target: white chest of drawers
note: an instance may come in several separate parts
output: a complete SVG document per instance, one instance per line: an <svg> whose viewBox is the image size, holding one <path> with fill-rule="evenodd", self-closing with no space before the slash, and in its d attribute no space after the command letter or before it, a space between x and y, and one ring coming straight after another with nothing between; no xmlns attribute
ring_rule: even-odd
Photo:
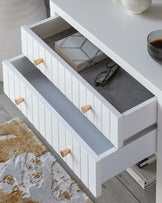
<svg viewBox="0 0 162 203"><path fill-rule="evenodd" d="M7 61L3 62L4 91L13 102L19 103L18 107L23 113L33 124L54 149L58 153L64 149L68 150L68 154L63 158L68 165L96 197L101 195L101 187L102 183L124 170L148 156L156 152L156 132L157 112L156 97L131 77L121 70L121 74L126 82L125 87L130 86L133 92L138 90L139 94L138 99L132 97L131 91L121 102L121 106L125 106L125 110L120 110L120 105L116 105L111 102L103 95L79 73L75 72L45 41L47 38L60 33L71 27L67 22L60 17L52 17L31 26L22 26L22 55ZM84 114L79 110L86 105L90 105L91 109ZM33 64L35 59L39 59L37 67ZM125 90L121 90L119 95L126 94Z"/></svg>
<svg viewBox="0 0 162 203"><path fill-rule="evenodd" d="M44 74L57 86L62 93L66 95L71 102L78 108L81 109L82 106L87 105L91 105L91 109L85 115L118 149L123 145L124 141L137 133L155 123L156 123L156 98L146 93L148 95L140 101L137 105L133 104L133 107L129 108L122 113L118 110L107 100L97 91L79 74L74 70L51 48L43 41L49 37L62 32L66 30L71 27L66 21L59 17L54 17L43 21L33 26L29 27L26 26L22 27L22 51L25 56L32 62L39 58L43 58L43 61L38 67L41 71ZM121 101L127 103L131 102L131 97L128 92L125 96L125 101ZM132 92L139 88L138 84L134 84L136 85L132 85ZM145 89L142 89L137 93L141 95L145 93ZM127 85L131 86L131 82L134 83L134 79L132 77ZM116 99L120 100L120 96ZM120 106L125 105L121 103ZM136 92L132 94L137 94ZM120 94L124 94L124 92Z"/></svg>
<svg viewBox="0 0 162 203"><path fill-rule="evenodd" d="M57 153L65 149L70 149L70 153L64 159L69 166L95 196L101 195L101 184L115 175L155 152L156 148L156 129L153 127L137 135L138 139L130 143L127 143L122 149L117 149L93 124L60 92L28 59L22 55L19 56L3 63L4 90L7 96L15 103L15 98L23 98L18 106L23 113L44 137ZM147 147L143 148L144 144Z"/></svg>

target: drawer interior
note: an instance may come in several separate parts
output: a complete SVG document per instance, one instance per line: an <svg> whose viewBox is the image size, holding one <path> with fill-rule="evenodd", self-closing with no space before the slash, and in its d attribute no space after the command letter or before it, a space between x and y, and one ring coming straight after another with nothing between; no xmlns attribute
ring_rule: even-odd
<svg viewBox="0 0 162 203"><path fill-rule="evenodd" d="M143 86L136 80L132 77L125 71L121 68L119 68L119 70L109 82L103 87L95 86L94 80L95 80L96 75L100 73L101 72L106 70L105 66L110 60L109 56L108 58L90 67L86 68L78 73L83 79L87 82L101 95L110 103L121 113L123 113L132 108L148 100L153 97L155 96ZM40 24L33 27L31 27L32 31L37 34L40 38L54 50L54 42L67 36L76 32L77 31L73 28L65 21L60 17L58 17Z"/></svg>
<svg viewBox="0 0 162 203"><path fill-rule="evenodd" d="M89 146L97 155L99 155L109 150L114 147L110 141L78 110L58 89L55 85L46 78L26 57L22 57L12 62L14 66L18 71L39 93L61 116L77 133Z"/></svg>
<svg viewBox="0 0 162 203"><path fill-rule="evenodd" d="M95 86L94 80L95 80L96 75L97 75L101 72L106 70L105 65L110 61L109 57L108 59L104 60L101 62L83 70L79 73L90 85L94 88L108 101L121 113L122 113L132 108L149 99L153 97L153 94L150 92L136 80L132 77L125 71L121 68L116 72L112 79L103 87L99 86Z"/></svg>

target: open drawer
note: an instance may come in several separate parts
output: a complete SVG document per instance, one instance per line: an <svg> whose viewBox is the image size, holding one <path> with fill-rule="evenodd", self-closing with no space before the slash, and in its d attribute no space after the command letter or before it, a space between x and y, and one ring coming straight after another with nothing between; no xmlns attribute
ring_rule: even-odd
<svg viewBox="0 0 162 203"><path fill-rule="evenodd" d="M74 172L90 190L95 197L101 195L101 184L110 178L152 154L156 152L156 126L155 126L137 135L138 139L128 143L120 149L117 149L93 124L60 92L57 87L50 82L27 58L22 55L13 59L3 62L4 91L9 98L15 103L16 102L18 107L33 124L55 150L59 153L61 151L67 155L64 159L69 166Z"/></svg>
<svg viewBox="0 0 162 203"><path fill-rule="evenodd" d="M110 59L108 58L90 68L85 69L78 73L62 58L54 51L54 41L60 39L65 33L73 28L64 20L60 17L55 18L50 18L42 21L32 26L22 26L22 52L33 64L36 59L40 59L37 66L42 73L47 76L50 81L79 109L86 107L90 110L83 114L118 148L122 146L126 140L155 123L156 123L156 98L145 88L121 68L110 83L107 84L104 88L95 86L93 82L96 75L101 72L104 66Z"/></svg>

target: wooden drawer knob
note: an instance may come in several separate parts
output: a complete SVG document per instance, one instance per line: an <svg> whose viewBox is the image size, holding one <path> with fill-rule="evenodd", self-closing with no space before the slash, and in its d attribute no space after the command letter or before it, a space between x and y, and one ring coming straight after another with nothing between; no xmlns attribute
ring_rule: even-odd
<svg viewBox="0 0 162 203"><path fill-rule="evenodd" d="M19 97L21 98L15 99L15 103L18 105L23 102L24 102L24 98L23 97Z"/></svg>
<svg viewBox="0 0 162 203"><path fill-rule="evenodd" d="M34 63L36 66L43 62L43 58L39 58L39 59L34 60Z"/></svg>
<svg viewBox="0 0 162 203"><path fill-rule="evenodd" d="M64 157L70 153L71 153L71 152L70 148L65 149L60 151L62 157Z"/></svg>
<svg viewBox="0 0 162 203"><path fill-rule="evenodd" d="M81 109L82 112L85 113L92 108L91 105L87 104L89 105L82 106Z"/></svg>

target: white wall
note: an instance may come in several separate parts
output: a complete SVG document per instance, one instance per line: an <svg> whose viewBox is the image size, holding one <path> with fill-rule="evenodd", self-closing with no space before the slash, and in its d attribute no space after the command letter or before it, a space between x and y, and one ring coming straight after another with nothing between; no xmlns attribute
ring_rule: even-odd
<svg viewBox="0 0 162 203"><path fill-rule="evenodd" d="M7 0L3 1L0 1L0 81L2 81L2 60L8 59L17 55L21 53L20 26L24 24L31 24L43 19L46 18L46 9L43 0L14 0Z"/></svg>

